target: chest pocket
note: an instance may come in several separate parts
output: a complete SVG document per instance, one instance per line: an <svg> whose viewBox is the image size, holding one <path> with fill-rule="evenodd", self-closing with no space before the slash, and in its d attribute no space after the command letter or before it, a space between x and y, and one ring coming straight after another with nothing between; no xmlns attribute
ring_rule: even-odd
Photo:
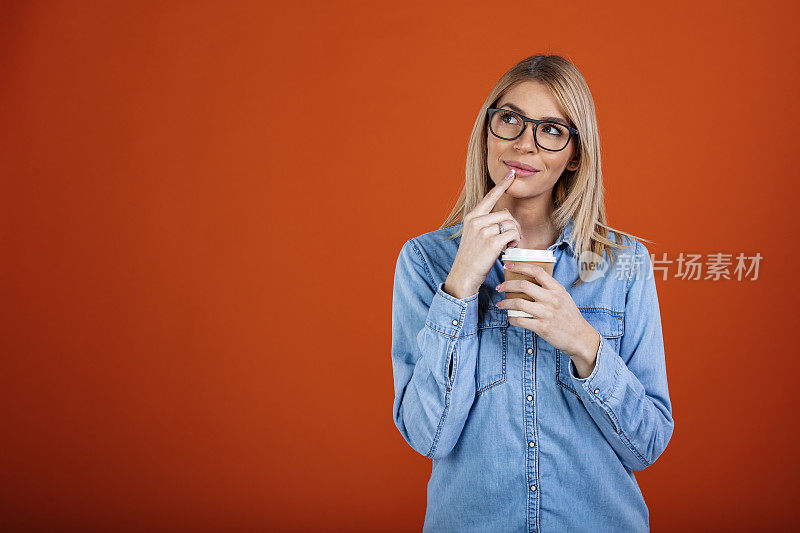
<svg viewBox="0 0 800 533"><path fill-rule="evenodd" d="M613 311L603 308L578 308L589 324L604 338L603 342L608 344L614 351L618 353L620 341L624 332L624 312L619 312ZM572 383L572 379L569 368L570 357L556 348L556 380L558 384L577 395Z"/></svg>
<svg viewBox="0 0 800 533"><path fill-rule="evenodd" d="M508 325L507 314L498 308L481 305L478 311L478 325L477 338L478 346L476 380L476 395L505 382L506 378L507 346L508 341L507 334Z"/></svg>

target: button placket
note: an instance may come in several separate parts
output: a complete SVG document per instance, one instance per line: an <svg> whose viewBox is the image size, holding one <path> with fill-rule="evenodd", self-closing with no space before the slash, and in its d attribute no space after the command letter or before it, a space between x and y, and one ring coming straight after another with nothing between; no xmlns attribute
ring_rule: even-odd
<svg viewBox="0 0 800 533"><path fill-rule="evenodd" d="M535 422L536 418L534 401L536 380L536 370L537 336L534 333L531 345L525 349L523 377L526 401L525 412L528 443L528 467L527 478L529 483L528 510L528 526L535 532L538 519L538 494L536 482L538 468L537 463L538 447L536 443L536 431ZM526 332L526 340L529 333Z"/></svg>

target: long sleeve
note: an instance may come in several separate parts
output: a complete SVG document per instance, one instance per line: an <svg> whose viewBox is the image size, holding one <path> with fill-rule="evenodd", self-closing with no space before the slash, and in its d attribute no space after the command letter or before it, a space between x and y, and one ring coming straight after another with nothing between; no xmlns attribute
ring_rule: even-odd
<svg viewBox="0 0 800 533"><path fill-rule="evenodd" d="M626 294L624 331L618 353L610 341L601 337L601 343L593 372L586 378L579 378L570 360L569 369L575 387L588 411L625 466L632 470L642 470L653 463L666 448L673 432L674 424L668 391L664 348L660 313L650 256L645 246L636 241L634 267Z"/></svg>
<svg viewBox="0 0 800 533"><path fill-rule="evenodd" d="M452 450L459 438L475 397L477 353L478 294L460 300L443 291L444 282L435 283L426 262L412 238L404 244L398 257L394 280L392 312L392 344L391 351L395 394L393 408L394 421L402 436L414 450L427 457L437 459L445 456Z"/></svg>

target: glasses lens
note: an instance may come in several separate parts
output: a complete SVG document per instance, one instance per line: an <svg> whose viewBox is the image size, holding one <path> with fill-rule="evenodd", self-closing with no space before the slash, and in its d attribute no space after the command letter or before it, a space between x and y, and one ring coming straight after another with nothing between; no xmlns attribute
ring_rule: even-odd
<svg viewBox="0 0 800 533"><path fill-rule="evenodd" d="M520 116L514 112L501 109L493 114L490 125L492 132L498 137L506 139L514 139L519 135L523 128L524 122Z"/></svg>
<svg viewBox="0 0 800 533"><path fill-rule="evenodd" d="M564 148L568 141L569 137L569 131L566 126L558 123L551 122L539 123L537 131L537 141L539 145L548 150L560 150Z"/></svg>

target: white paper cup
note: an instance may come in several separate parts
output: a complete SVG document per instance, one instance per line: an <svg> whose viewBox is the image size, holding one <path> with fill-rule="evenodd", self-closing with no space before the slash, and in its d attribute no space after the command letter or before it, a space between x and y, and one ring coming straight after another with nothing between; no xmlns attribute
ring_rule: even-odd
<svg viewBox="0 0 800 533"><path fill-rule="evenodd" d="M550 250L537 250L529 249L509 248L505 250L502 259L504 265L508 262L520 263L525 262L539 265L544 268L552 277L556 260L554 252ZM541 286L533 277L518 272L510 271L504 269L505 280L512 280L519 279L526 280ZM529 301L536 301L525 293L515 292L505 292L505 299L517 298ZM534 318L534 316L526 312L513 309L507 309L508 317L515 317Z"/></svg>

